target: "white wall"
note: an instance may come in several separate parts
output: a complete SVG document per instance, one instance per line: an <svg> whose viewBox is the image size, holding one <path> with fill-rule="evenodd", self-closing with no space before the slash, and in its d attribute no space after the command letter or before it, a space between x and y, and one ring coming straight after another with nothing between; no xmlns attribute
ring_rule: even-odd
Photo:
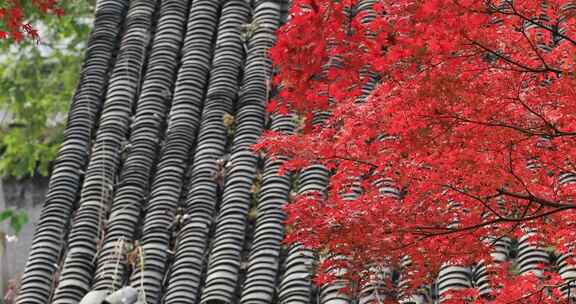
<svg viewBox="0 0 576 304"><path fill-rule="evenodd" d="M7 208L13 208L24 209L28 213L29 221L23 228L18 236L18 240L15 242L6 243L6 251L4 256L0 260L0 286L7 284L6 280L19 277L24 268L28 254L28 250L31 245L35 229L34 227L40 213L48 183L48 178L32 178L34 179L13 180L0 180L0 210ZM8 223L0 223L0 230L7 232L12 235ZM1 295L3 295L4 288L0 288Z"/></svg>

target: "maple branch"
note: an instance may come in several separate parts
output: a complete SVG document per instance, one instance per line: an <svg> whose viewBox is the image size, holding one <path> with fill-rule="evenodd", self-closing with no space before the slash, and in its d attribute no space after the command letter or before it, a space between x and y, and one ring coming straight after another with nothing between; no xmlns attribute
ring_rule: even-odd
<svg viewBox="0 0 576 304"><path fill-rule="evenodd" d="M534 202L540 204L541 207L545 206L555 208L569 207L574 205L570 205L558 203L541 198L537 197L531 193L528 187L520 177L514 172L513 167L512 152L512 148L510 145L509 156L509 166L510 174L523 186L525 190L528 194L526 195L507 191L503 188L497 189L497 192L502 195L513 197L519 199L526 200L530 203ZM535 214L542 208L540 208L533 214ZM527 208L530 206L528 204Z"/></svg>
<svg viewBox="0 0 576 304"><path fill-rule="evenodd" d="M520 218L525 218L528 213L529 210L533 203L534 202L530 201L526 205L524 209ZM536 214L541 210L542 206L541 204L538 208L532 215Z"/></svg>
<svg viewBox="0 0 576 304"><path fill-rule="evenodd" d="M523 20L528 22L533 25L535 25L540 28L544 29L552 33L553 34L565 39L575 45L576 45L576 41L571 38L570 37L563 34L558 30L556 30L536 21L532 20L532 19L527 17L522 14L517 10L512 2L513 1L507 1L507 2L513 13L514 14L507 13L500 11L499 12L506 15L515 15L519 17Z"/></svg>
<svg viewBox="0 0 576 304"><path fill-rule="evenodd" d="M481 125L487 126L498 127L506 128L511 129L530 136L539 136L547 138L571 137L576 136L576 132L566 131L562 131L558 129L553 125L543 118L543 122L550 128L552 132L537 132L533 130L534 128L527 129L521 127L499 122L492 122L478 121L452 114L450 115L422 116L426 118L448 119L452 119L459 120L463 122Z"/></svg>
<svg viewBox="0 0 576 304"><path fill-rule="evenodd" d="M540 118L544 123L546 125L556 133L560 133L560 131L551 123L541 114L537 112L530 107L524 102L522 100L520 96L521 91L520 86L517 91L517 95L516 99L526 110Z"/></svg>
<svg viewBox="0 0 576 304"><path fill-rule="evenodd" d="M375 169L379 168L379 166L371 162L359 159L350 158L350 157L336 156L334 156L330 157L321 157L317 159L326 161L333 160L342 160L355 162L363 164Z"/></svg>
<svg viewBox="0 0 576 304"><path fill-rule="evenodd" d="M526 35L525 30L523 27L520 31L522 35L527 41L531 48L542 63L545 68L552 70L538 50L537 46L536 46L530 38Z"/></svg>
<svg viewBox="0 0 576 304"><path fill-rule="evenodd" d="M449 185L446 185L448 188L461 194L478 201L486 208L491 212L501 219L505 219L502 215L495 210L486 202L481 198L459 189Z"/></svg>
<svg viewBox="0 0 576 304"><path fill-rule="evenodd" d="M420 242L432 237L433 236L423 236L413 241L408 242L407 244L403 244L400 246L389 248L389 251L396 251L406 249L411 247L412 246L416 245Z"/></svg>
<svg viewBox="0 0 576 304"><path fill-rule="evenodd" d="M454 114L452 115L439 115L435 116L434 118L443 119L454 119L459 120L463 122L481 125L495 127L499 127L511 129L530 136L556 137L558 135L551 135L547 133L535 132L528 129L523 128L516 126L503 123L493 122L486 122L473 120L466 118Z"/></svg>
<svg viewBox="0 0 576 304"><path fill-rule="evenodd" d="M525 191L531 195L532 195L525 182L515 173L514 168L512 153L513 151L513 146L514 144L512 142L507 146L508 150L508 160L509 172L523 187Z"/></svg>
<svg viewBox="0 0 576 304"><path fill-rule="evenodd" d="M559 207L543 213L531 215L527 217L521 218L508 218L496 219L484 222L469 226L458 228L454 228L422 226L418 226L414 227L415 231L410 233L416 234L420 234L432 237L457 233L464 232L472 230L476 230L490 225L508 222L517 223L521 223L530 221L545 217L553 214L571 209L576 209L576 206L570 205L563 205L563 207ZM443 230L439 232L434 232L434 230ZM430 232L426 232L425 230L431 230Z"/></svg>
<svg viewBox="0 0 576 304"><path fill-rule="evenodd" d="M572 283L576 282L576 279L571 279L562 283L553 285L549 284L545 284L540 287L540 288L521 297L512 301L510 301L503 304L520 303L522 303L527 299L535 295L539 294L540 296L539 303L540 303L542 299L543 293L546 289L554 288L561 288L565 286L568 286L569 290L568 289L569 294L568 295L569 301L571 301L570 294L570 290L573 288Z"/></svg>
<svg viewBox="0 0 576 304"><path fill-rule="evenodd" d="M499 236L492 241L491 242L489 246L491 247L495 246L497 242L513 232L514 231L523 223L521 222L517 222L513 224L511 228L510 228L504 233ZM526 206L521 215L520 218L525 218L530 207L532 203L533 202L529 202ZM537 214L537 212L541 209L539 209L532 215Z"/></svg>
<svg viewBox="0 0 576 304"><path fill-rule="evenodd" d="M539 73L552 72L561 73L563 72L558 70L549 68L543 69L536 69L515 61L489 48L474 40L471 40L471 44L477 46L504 61L509 63L510 64L521 68L525 71L535 73Z"/></svg>
<svg viewBox="0 0 576 304"><path fill-rule="evenodd" d="M524 194L516 193L507 191L507 190L501 188L501 189L496 190L503 195L519 199L537 203L544 206L555 208L565 208L572 209L576 208L576 206L575 206L571 204L565 204L559 203L544 199L544 198L537 197L530 193L528 195Z"/></svg>

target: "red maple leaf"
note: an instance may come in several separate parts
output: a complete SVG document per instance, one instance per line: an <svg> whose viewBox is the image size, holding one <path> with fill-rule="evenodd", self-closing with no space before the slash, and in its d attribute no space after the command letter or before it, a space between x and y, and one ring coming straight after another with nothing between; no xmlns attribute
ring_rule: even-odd
<svg viewBox="0 0 576 304"><path fill-rule="evenodd" d="M9 0L7 8L0 8L0 31L1 39L6 39L10 32L10 36L14 42L19 43L24 38L20 30L24 30L27 35L25 36L37 41L39 40L39 32L29 23L22 23L27 18L23 13L21 2L18 0ZM58 4L56 0L32 0L32 4L43 14L51 13L60 17L64 15L64 10L56 5Z"/></svg>
<svg viewBox="0 0 576 304"><path fill-rule="evenodd" d="M291 159L283 166L292 170L303 170L311 163L324 165L331 173L326 195L312 199L297 199L288 206L289 239L328 253L328 257L345 256L351 261L345 274L364 273L375 263L402 270L414 290L432 282L445 264L467 267L483 259L493 268L493 240L501 238L522 239L533 246L551 247L563 252L575 243L576 205L576 96L574 72L576 65L576 19L568 1L503 1L496 5L491 1L457 0L378 0L373 9L355 14L359 1L297 0L292 5L292 18L278 33L277 43L270 53L279 71L273 82L282 86L281 97L291 109L316 119L316 127L306 128L302 134L265 136L257 147L272 156L286 156ZM541 291L545 283L526 275L522 280L497 283L494 298L525 303L552 303L551 297ZM462 304L461 298L478 298L474 289L454 293L452 300ZM359 185L356 194L346 196L350 183ZM410 257L410 266L399 266L405 257ZM324 120L317 119L327 112L331 114ZM533 271L547 271L534 266Z"/></svg>

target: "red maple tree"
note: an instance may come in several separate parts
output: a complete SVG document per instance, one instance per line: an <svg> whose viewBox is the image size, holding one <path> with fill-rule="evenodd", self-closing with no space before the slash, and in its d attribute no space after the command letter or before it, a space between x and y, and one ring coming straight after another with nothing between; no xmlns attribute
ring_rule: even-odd
<svg viewBox="0 0 576 304"><path fill-rule="evenodd" d="M497 259L494 250L499 240L525 238L533 248L546 248L557 256L573 254L576 237L576 71L576 4L567 0L377 0L371 9L356 11L357 0L297 0L293 3L290 21L280 30L276 46L271 51L271 58L279 68L274 80L282 89L269 109L280 112L295 111L305 119L306 126L297 134L290 135L268 132L256 148L267 151L270 156L287 155L291 159L283 166L288 170L302 169L311 164L322 164L333 173L325 196L306 195L298 197L287 206L288 242L297 242L330 255L321 265L317 281L323 283L333 278L329 270L336 266L347 269L346 278L365 284L369 277L366 271L372 264L397 269L409 283L404 291L388 300L396 301L435 280L444 265L488 265L491 291L481 295L477 289L455 289L440 296L454 303L474 302L519 303L569 303L557 287L565 288L572 280L558 275L552 265L537 265L539 269L518 274L510 270L510 264ZM331 115L322 125L312 125L312 118L317 111L330 111ZM351 190L351 184L362 190L356 199L343 198L342 194ZM363 89L376 78L378 83L366 99L360 98Z"/></svg>
<svg viewBox="0 0 576 304"><path fill-rule="evenodd" d="M26 17L23 6L20 0L7 0L0 8L0 40L6 40L10 38L17 43L27 37L36 41L40 38L37 29L30 23L26 21ZM32 0L31 5L43 14L53 14L61 17L64 13L62 8L58 7L58 0Z"/></svg>

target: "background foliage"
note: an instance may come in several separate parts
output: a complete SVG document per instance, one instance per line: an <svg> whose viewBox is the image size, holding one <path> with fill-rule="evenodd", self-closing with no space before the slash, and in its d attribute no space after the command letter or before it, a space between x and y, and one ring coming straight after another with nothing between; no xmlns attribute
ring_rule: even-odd
<svg viewBox="0 0 576 304"><path fill-rule="evenodd" d="M13 233L17 234L21 231L23 226L28 222L28 216L26 212L22 211L18 211L14 209L6 209L0 212L0 223L9 219L10 227L11 228Z"/></svg>
<svg viewBox="0 0 576 304"><path fill-rule="evenodd" d="M65 12L63 16L45 15L23 1L24 14L39 32L40 40L26 39L17 44L7 40L0 41L0 176L22 177L49 174L50 162L55 158L61 139L65 121L64 117L75 89L86 43L90 30L95 1L71 0L73 1L62 1L59 5Z"/></svg>

